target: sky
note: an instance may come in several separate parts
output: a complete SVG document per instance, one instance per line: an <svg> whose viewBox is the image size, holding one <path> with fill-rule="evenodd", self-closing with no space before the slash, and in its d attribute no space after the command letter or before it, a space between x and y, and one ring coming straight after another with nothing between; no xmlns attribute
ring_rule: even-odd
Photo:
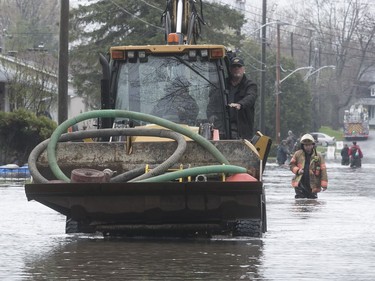
<svg viewBox="0 0 375 281"><path fill-rule="evenodd" d="M70 5L73 7L77 7L80 3L80 5L84 5L89 3L91 2L95 2L92 0L70 0Z"/></svg>
<svg viewBox="0 0 375 281"><path fill-rule="evenodd" d="M272 17L276 17L280 14L284 14L281 12L289 7L287 6L299 7L303 8L305 4L309 3L311 4L313 0L203 0L203 2L215 2L223 4L228 4L238 9L243 10L246 17L257 21L262 22L262 11L263 1L266 1L268 13L267 14L268 18L272 13ZM70 0L70 4L72 7L76 7L80 4L83 5L89 3L97 2L99 0ZM375 9L375 0L358 0L361 2L374 7ZM331 3L341 4L346 3L353 0L330 0ZM268 20L283 20L280 18L274 18ZM116 3L116 0L110 0L115 3ZM254 26L249 25L249 29ZM258 20L255 18L260 18ZM147 1L141 0L145 2ZM195 1L198 2L198 0Z"/></svg>

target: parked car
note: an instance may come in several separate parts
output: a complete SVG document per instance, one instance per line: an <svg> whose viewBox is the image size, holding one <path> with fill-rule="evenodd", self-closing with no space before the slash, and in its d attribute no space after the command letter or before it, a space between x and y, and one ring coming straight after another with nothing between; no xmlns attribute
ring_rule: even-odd
<svg viewBox="0 0 375 281"><path fill-rule="evenodd" d="M310 133L314 138L316 141L316 145L326 146L331 145L335 145L336 141L335 137L332 137L326 134L319 132L312 132L314 133Z"/></svg>

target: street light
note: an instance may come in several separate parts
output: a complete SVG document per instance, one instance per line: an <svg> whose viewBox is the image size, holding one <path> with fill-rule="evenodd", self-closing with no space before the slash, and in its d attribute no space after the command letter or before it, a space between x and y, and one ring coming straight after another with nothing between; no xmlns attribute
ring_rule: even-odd
<svg viewBox="0 0 375 281"><path fill-rule="evenodd" d="M280 142L280 96L279 98L280 92L280 87L281 83L285 81L287 79L292 75L298 71L308 69L313 70L311 69L315 69L311 66L300 67L294 70L282 79L280 81L280 55L277 55L277 63L278 61L276 68L276 96L276 143L279 144ZM280 45L278 43L278 52L279 54L279 49ZM314 72L310 74L310 75L316 72L315 70Z"/></svg>
<svg viewBox="0 0 375 281"><path fill-rule="evenodd" d="M276 72L277 70L276 81L276 130L276 143L279 144L280 142L280 96L279 98L280 92L280 86L282 82L283 82L296 72L301 70L308 69L312 70L313 68L312 66L300 67L294 70L285 77L284 78L280 80L280 55L278 55L277 58L278 63L276 67L277 67ZM279 44L278 47L278 52L280 51L279 48Z"/></svg>
<svg viewBox="0 0 375 281"><path fill-rule="evenodd" d="M312 70L315 67L309 66L305 66L307 67L301 67L294 70L281 80L280 79L280 84L296 72L301 70L308 69ZM314 72L309 75L311 75L316 72L314 70Z"/></svg>
<svg viewBox="0 0 375 281"><path fill-rule="evenodd" d="M280 81L280 57L279 50L280 52L279 37L279 32L278 34L278 46L277 55L276 60L277 58L276 72L276 105L276 143L279 144L280 142L280 96L279 98L280 91L280 87L281 83L285 81L287 79L292 75L298 71L306 69L310 69L310 71L305 75L304 80L305 81L311 76L325 68L331 68L335 69L335 65L331 65L323 66L312 72L311 72L314 68L315 67L311 66L300 67L294 70L282 79Z"/></svg>
<svg viewBox="0 0 375 281"><path fill-rule="evenodd" d="M266 39L266 26L273 25L273 24L282 25L287 25L287 23L276 21L265 23L266 19L265 10L266 12L266 0L263 0L263 22L264 24L262 25L257 29L250 34L252 34L262 29L262 37L261 60L261 78L260 95L260 99L259 122L259 130L263 133L265 133L265 119L264 115L265 111L265 95L266 67L265 69L266 61L266 46L267 48Z"/></svg>
<svg viewBox="0 0 375 281"><path fill-rule="evenodd" d="M305 77L304 76L304 81L307 81L309 77L320 71L325 68L330 68L334 69L337 67L334 65L326 65L328 66L323 66L314 71L310 73L307 73Z"/></svg>
<svg viewBox="0 0 375 281"><path fill-rule="evenodd" d="M262 25L258 28L252 31L249 35L255 34L257 32L261 30L262 28L270 25L284 23L280 21L271 21L273 22L269 22Z"/></svg>

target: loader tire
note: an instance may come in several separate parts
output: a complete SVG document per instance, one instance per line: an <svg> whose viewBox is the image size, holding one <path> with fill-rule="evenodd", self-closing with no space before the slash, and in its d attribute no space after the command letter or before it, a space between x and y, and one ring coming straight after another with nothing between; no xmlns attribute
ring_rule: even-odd
<svg viewBox="0 0 375 281"><path fill-rule="evenodd" d="M72 218L68 217L66 219L66 223L65 232L66 234L81 233L92 233L96 232L95 228L89 225L90 224L86 222L73 220Z"/></svg>
<svg viewBox="0 0 375 281"><path fill-rule="evenodd" d="M262 213L263 211L262 220L262 232L265 233L267 232L267 217L266 204L266 200L265 193L263 193L262 196Z"/></svg>
<svg viewBox="0 0 375 281"><path fill-rule="evenodd" d="M262 220L254 219L248 219L246 220L237 220L235 225L234 227L233 236L241 236L254 237L261 238L263 233Z"/></svg>
<svg viewBox="0 0 375 281"><path fill-rule="evenodd" d="M78 222L74 220L69 217L66 217L66 222L65 233L68 234L76 233L80 232L78 230Z"/></svg>

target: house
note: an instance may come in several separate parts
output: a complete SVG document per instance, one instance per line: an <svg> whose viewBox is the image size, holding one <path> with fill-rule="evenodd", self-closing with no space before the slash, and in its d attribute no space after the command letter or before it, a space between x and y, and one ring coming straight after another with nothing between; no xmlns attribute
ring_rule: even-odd
<svg viewBox="0 0 375 281"><path fill-rule="evenodd" d="M18 60L14 57L0 54L0 110L3 111L8 112L11 110L11 106L9 102L9 98L7 90L7 84L13 79L16 74L15 67L27 68L30 72L44 72L44 74L49 76L49 85L46 86L47 90L49 87L53 93L57 94L57 88L58 78L57 74L53 73L48 73L44 70L40 70L33 62L28 63ZM71 118L83 112L89 111L83 98L80 97L75 94L75 90L71 83L68 83L68 118ZM51 105L50 114L52 119L57 122L58 120L58 103Z"/></svg>
<svg viewBox="0 0 375 281"><path fill-rule="evenodd" d="M358 99L356 103L364 105L367 108L369 116L369 123L370 127L375 127L375 67L371 67L360 77L358 86L357 95Z"/></svg>

